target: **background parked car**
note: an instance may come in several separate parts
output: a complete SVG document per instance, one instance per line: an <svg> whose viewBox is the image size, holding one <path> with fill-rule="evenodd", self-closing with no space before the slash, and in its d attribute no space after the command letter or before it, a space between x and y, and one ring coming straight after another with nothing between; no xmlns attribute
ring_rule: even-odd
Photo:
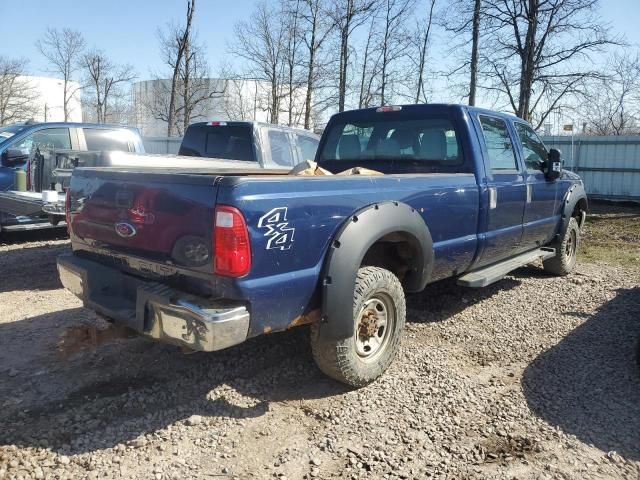
<svg viewBox="0 0 640 480"><path fill-rule="evenodd" d="M55 123L28 123L0 127L0 230L6 231L45 228L51 226L47 216L40 211L37 205L33 207L33 199L41 198L39 191L55 188L51 181L51 177L43 174L57 168L58 156L49 163L49 151L65 152L66 158L75 152L98 151L121 151L137 153L144 153L143 143L137 129L119 126L61 122ZM22 195L15 195L7 193L16 189L16 171L25 171L27 192ZM30 168L35 165L41 165L36 175Z"/></svg>

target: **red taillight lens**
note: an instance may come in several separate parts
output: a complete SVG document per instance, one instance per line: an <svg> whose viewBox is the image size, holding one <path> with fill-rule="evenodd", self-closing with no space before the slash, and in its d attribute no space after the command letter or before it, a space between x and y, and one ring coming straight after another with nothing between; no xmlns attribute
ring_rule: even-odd
<svg viewBox="0 0 640 480"><path fill-rule="evenodd" d="M239 210L233 207L225 206L217 206L215 212L214 237L214 272L219 275L235 277L240 277L245 275L250 271L251 265L251 256L249 235L246 223L242 214Z"/></svg>
<svg viewBox="0 0 640 480"><path fill-rule="evenodd" d="M71 231L71 221L70 194L70 188L67 188L66 192L65 201L65 218L67 225L67 230L70 235Z"/></svg>

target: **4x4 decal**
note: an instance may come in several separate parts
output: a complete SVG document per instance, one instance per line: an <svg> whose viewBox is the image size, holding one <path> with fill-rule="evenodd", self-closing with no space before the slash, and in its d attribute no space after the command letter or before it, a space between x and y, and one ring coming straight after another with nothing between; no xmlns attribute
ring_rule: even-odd
<svg viewBox="0 0 640 480"><path fill-rule="evenodd" d="M266 249L274 249L287 250L292 247L295 232L295 228L289 226L287 219L287 207L279 207L271 210L260 218L257 227L266 229L264 236L268 238Z"/></svg>

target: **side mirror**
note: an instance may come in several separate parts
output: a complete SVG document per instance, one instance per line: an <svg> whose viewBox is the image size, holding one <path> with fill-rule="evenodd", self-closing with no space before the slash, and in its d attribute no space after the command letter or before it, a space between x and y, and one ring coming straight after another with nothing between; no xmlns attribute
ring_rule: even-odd
<svg viewBox="0 0 640 480"><path fill-rule="evenodd" d="M25 150L13 148L7 148L3 153L1 158L3 166L8 167L14 166L25 161L29 159L29 153Z"/></svg>
<svg viewBox="0 0 640 480"><path fill-rule="evenodd" d="M562 172L562 164L561 153L559 150L551 148L549 152L547 160L544 163L543 169L545 176L548 180L555 180L561 176Z"/></svg>

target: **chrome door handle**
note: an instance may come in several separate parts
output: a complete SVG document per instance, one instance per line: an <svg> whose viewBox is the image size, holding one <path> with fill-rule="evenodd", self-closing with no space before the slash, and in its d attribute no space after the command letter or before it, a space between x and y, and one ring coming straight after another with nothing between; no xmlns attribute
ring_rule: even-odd
<svg viewBox="0 0 640 480"><path fill-rule="evenodd" d="M489 208L494 210L497 206L497 189L494 187L490 187L489 190Z"/></svg>

